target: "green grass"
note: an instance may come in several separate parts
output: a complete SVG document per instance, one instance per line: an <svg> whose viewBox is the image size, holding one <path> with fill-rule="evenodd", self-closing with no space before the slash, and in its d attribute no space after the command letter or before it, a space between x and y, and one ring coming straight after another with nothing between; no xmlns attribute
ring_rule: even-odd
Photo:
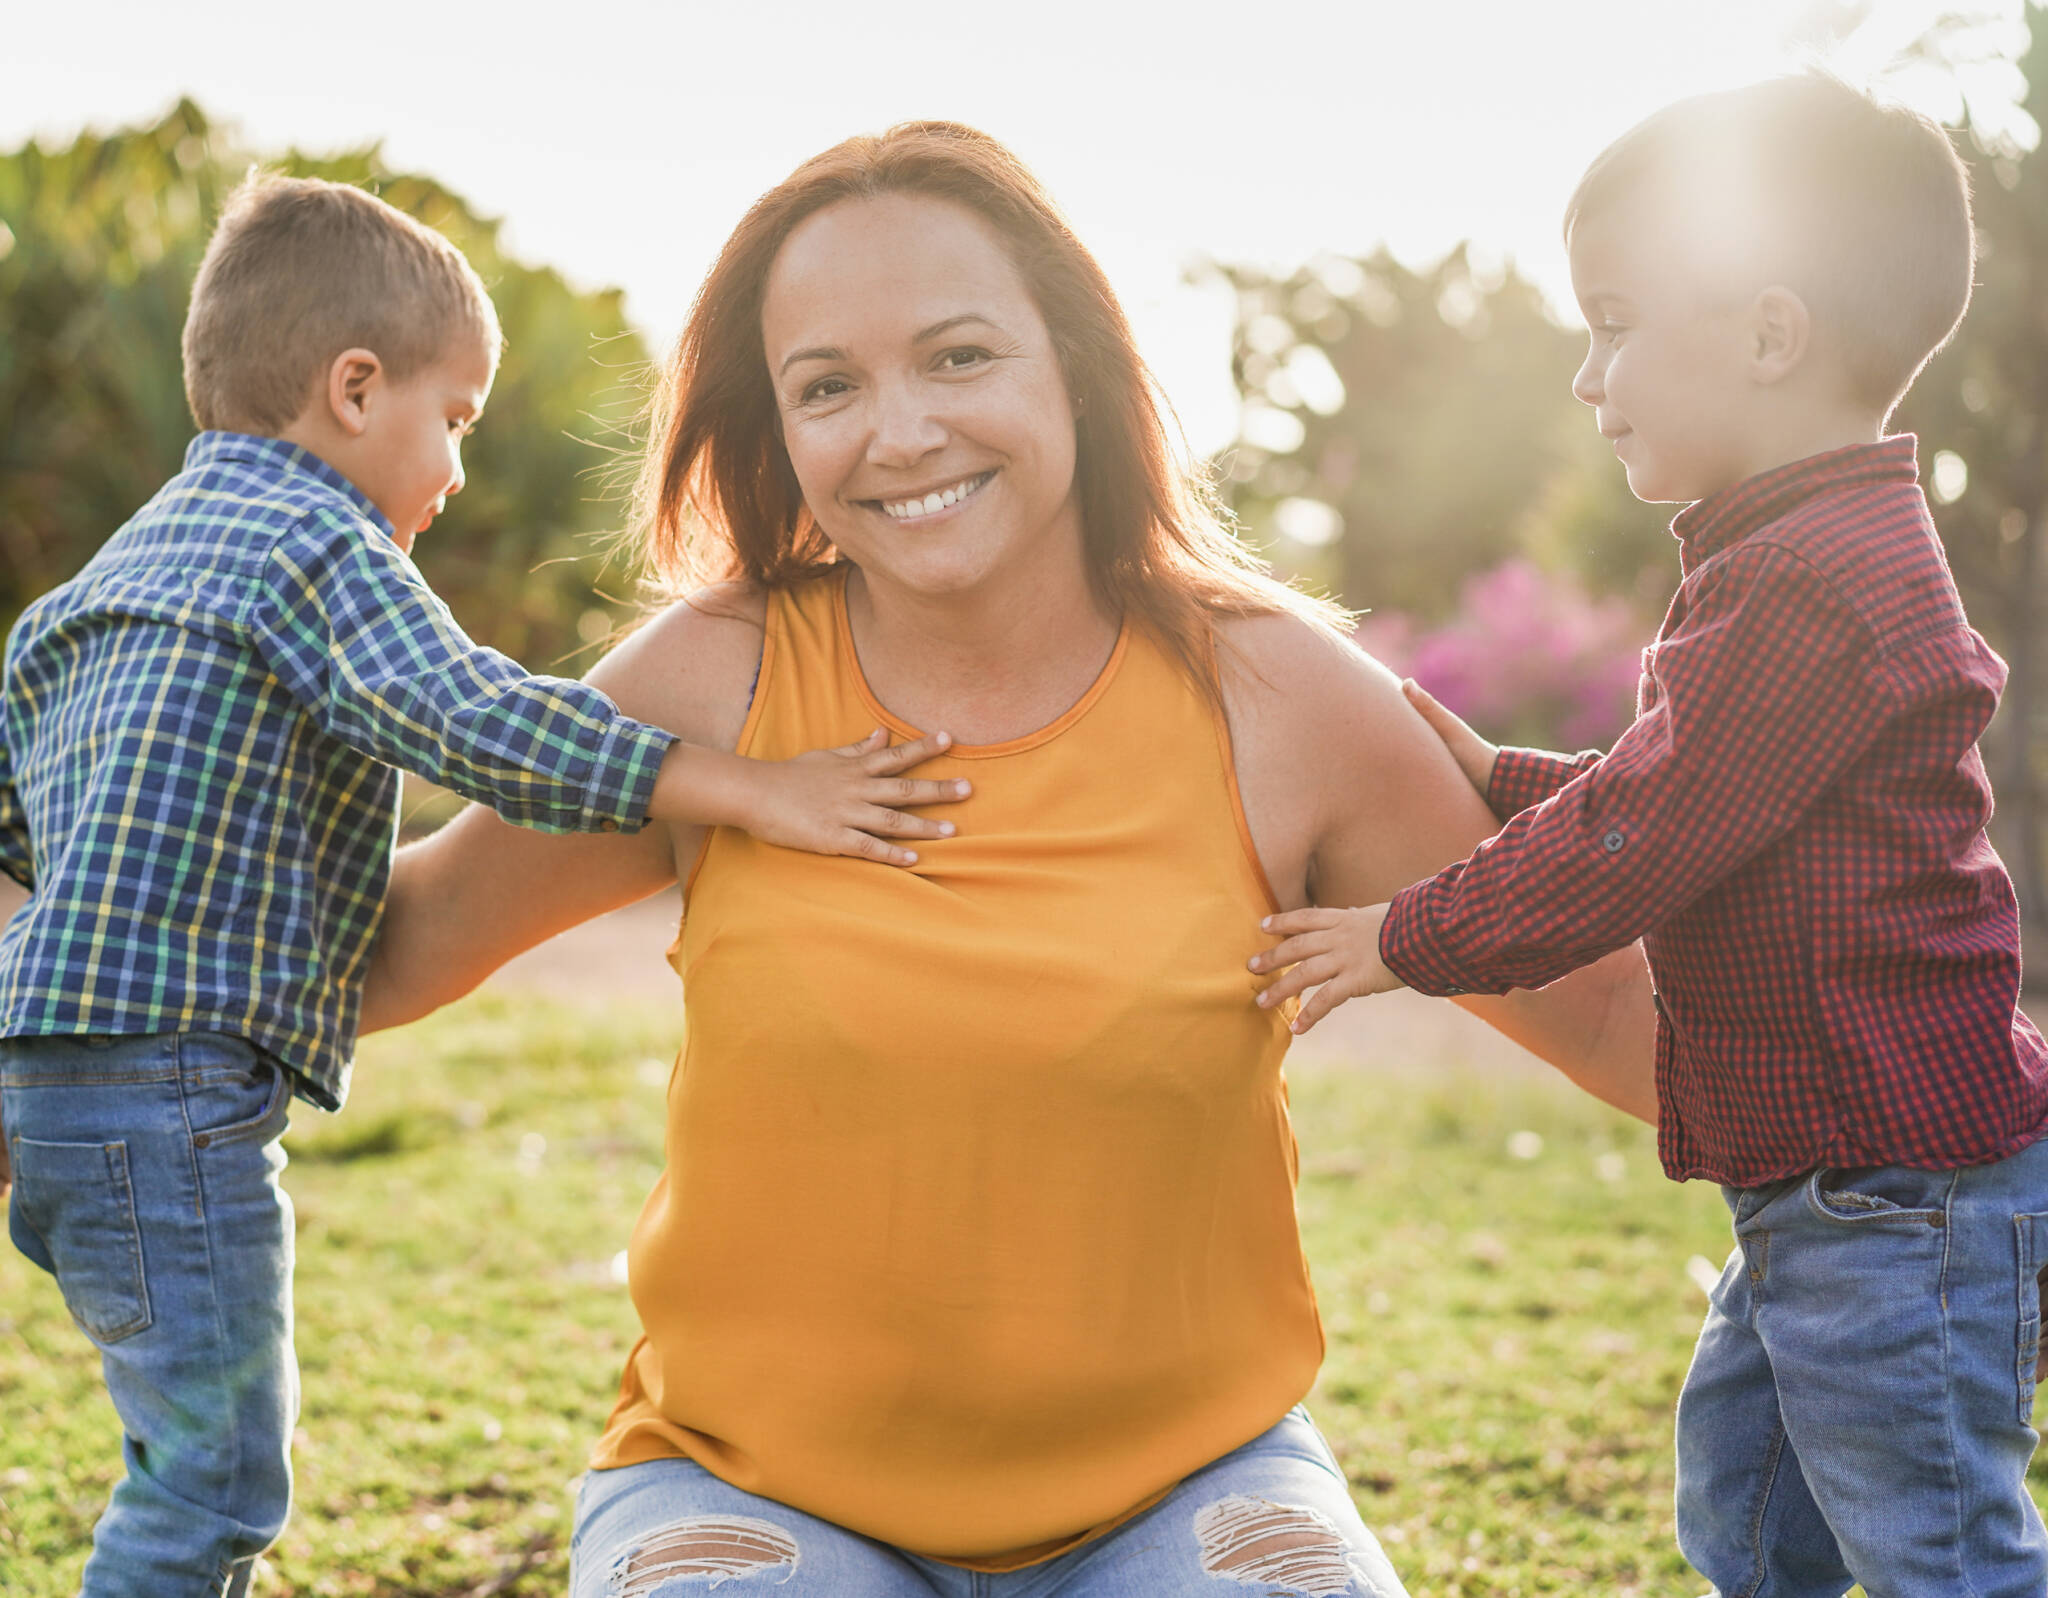
<svg viewBox="0 0 2048 1598"><path fill-rule="evenodd" d="M613 1265L659 1163L663 1090L678 1020L667 1007L571 1008L485 997L366 1047L347 1114L296 1116L287 1181L299 1215L299 1343L305 1380L297 1510L260 1592L434 1598L559 1594L566 1574L570 1485L611 1401L636 1322ZM1663 1181L1648 1131L1536 1073L1384 1072L1322 1065L1297 1069L1292 1089L1303 1158L1300 1208L1331 1344L1313 1407L1414 1598L1560 1593L1689 1598L1703 1589L1671 1548L1669 1416L1703 1303L1684 1263L1726 1253L1726 1213L1712 1188ZM49 1281L9 1250L0 1253L0 1590L18 1598L73 1593L91 1526L118 1469L118 1431L90 1353Z"/></svg>

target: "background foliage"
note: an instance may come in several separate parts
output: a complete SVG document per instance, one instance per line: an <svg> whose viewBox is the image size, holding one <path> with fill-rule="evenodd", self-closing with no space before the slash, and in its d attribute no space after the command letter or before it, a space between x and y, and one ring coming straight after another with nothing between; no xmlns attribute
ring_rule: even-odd
<svg viewBox="0 0 2048 1598"><path fill-rule="evenodd" d="M252 160L187 100L152 127L83 135L62 150L28 146L0 156L0 628L34 597L69 575L178 468L194 427L184 402L178 346L190 284L220 204ZM490 285L508 345L484 424L465 450L469 482L417 549L422 567L474 635L543 669L614 625L595 537L620 519L593 476L637 404L647 353L617 291L578 292L552 271L517 262L499 248L498 228L433 179L390 171L376 148L321 159L290 153L272 164L285 172L363 184L449 235Z"/></svg>

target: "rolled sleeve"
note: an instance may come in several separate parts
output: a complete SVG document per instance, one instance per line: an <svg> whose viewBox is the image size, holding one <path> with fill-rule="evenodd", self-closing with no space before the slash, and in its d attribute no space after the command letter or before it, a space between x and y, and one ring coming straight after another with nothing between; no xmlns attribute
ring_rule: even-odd
<svg viewBox="0 0 2048 1598"><path fill-rule="evenodd" d="M1503 821L1552 797L1570 781L1592 768L1604 757L1596 750L1569 756L1548 751L1504 746L1498 751L1486 798L1496 818Z"/></svg>
<svg viewBox="0 0 2048 1598"><path fill-rule="evenodd" d="M331 736L354 749L488 805L510 822L544 831L634 831L645 825L656 773L675 737L622 715L607 696L583 683L529 674L517 662L468 638L408 558L378 531L323 509L292 530L271 553L251 627L255 645L286 691Z"/></svg>
<svg viewBox="0 0 2048 1598"><path fill-rule="evenodd" d="M1452 959L1431 923L1426 883L1410 887L1396 896L1381 927L1379 949L1382 962L1411 989L1429 996L1452 997L1471 992L1474 978Z"/></svg>
<svg viewBox="0 0 2048 1598"><path fill-rule="evenodd" d="M1700 585L1687 618L1655 649L1655 700L1610 752L1534 808L1522 811L1468 858L1400 895L1382 928L1381 951L1389 969L1423 992L1500 992L1544 985L1631 942L1674 916L1788 830L1846 766L1870 745L1893 706L1878 677L1873 635L1820 574L1792 552L1768 544L1740 546Z"/></svg>
<svg viewBox="0 0 2048 1598"><path fill-rule="evenodd" d="M672 734L621 718L609 731L593 763L592 781L585 794L581 831L636 832L646 825L660 767L676 740Z"/></svg>

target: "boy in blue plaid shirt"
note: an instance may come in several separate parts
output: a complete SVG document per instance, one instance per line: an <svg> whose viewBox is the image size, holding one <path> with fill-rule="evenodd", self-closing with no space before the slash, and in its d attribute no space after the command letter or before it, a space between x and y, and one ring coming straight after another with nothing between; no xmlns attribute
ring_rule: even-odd
<svg viewBox="0 0 2048 1598"><path fill-rule="evenodd" d="M651 821L736 825L784 846L909 863L899 839L940 838L952 828L890 808L961 798L966 785L896 777L944 745L943 735L891 750L878 741L772 764L691 746L623 716L594 688L530 674L465 636L408 559L413 541L463 483L459 445L484 408L500 345L495 312L475 273L447 240L358 189L268 176L247 184L229 203L196 281L183 344L188 397L201 428L182 470L72 579L29 607L8 639L0 705L0 867L31 891L0 935L0 1191L12 1160L11 1237L26 1256L56 1276L70 1312L97 1347L123 1429L127 1469L96 1529L83 1598L237 1594L286 1518L298 1391L291 1337L292 1219L279 1143L294 1094L331 1111L344 1100L364 976L387 881L400 767L544 830L632 831Z"/></svg>

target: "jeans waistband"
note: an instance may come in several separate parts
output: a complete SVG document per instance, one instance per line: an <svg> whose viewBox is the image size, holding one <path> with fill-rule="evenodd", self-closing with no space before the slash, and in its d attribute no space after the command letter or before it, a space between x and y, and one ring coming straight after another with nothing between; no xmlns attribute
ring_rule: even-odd
<svg viewBox="0 0 2048 1598"><path fill-rule="evenodd" d="M193 1031L144 1034L89 1034L51 1035L0 1039L0 1084L15 1088L88 1083L133 1084L174 1081L183 1076L223 1071L245 1073L264 1065L289 1073L289 1068L250 1041L235 1034Z"/></svg>

